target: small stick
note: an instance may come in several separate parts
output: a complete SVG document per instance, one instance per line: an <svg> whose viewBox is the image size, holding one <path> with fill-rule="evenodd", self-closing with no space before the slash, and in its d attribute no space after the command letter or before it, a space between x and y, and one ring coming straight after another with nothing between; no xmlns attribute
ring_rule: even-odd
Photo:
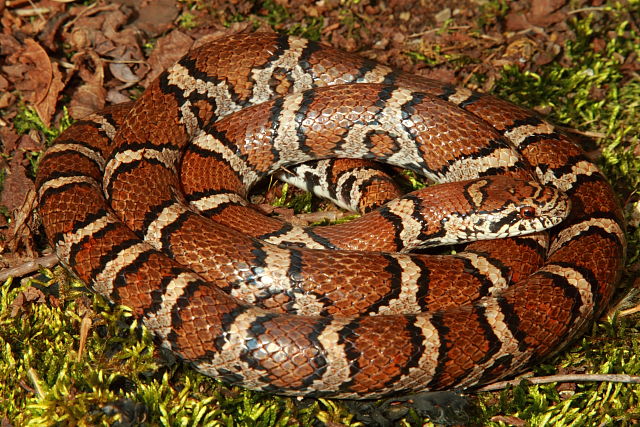
<svg viewBox="0 0 640 427"><path fill-rule="evenodd" d="M76 362L80 362L82 358L84 351L87 339L92 323L91 318L86 314L81 321L80 330L80 339L78 351L76 358Z"/></svg>
<svg viewBox="0 0 640 427"><path fill-rule="evenodd" d="M38 270L41 266L49 268L55 266L59 260L55 254L51 254L32 260L28 261L16 267L4 269L0 271L0 283L5 281L10 277L20 277Z"/></svg>
<svg viewBox="0 0 640 427"><path fill-rule="evenodd" d="M40 381L39 377L37 373L34 368L29 368L28 373L27 371L28 376L34 387L36 394L38 398L43 398L44 394L44 393L40 385Z"/></svg>
<svg viewBox="0 0 640 427"><path fill-rule="evenodd" d="M532 384L545 384L555 382L612 382L623 383L640 384L640 376L635 376L623 374L567 374L565 375L555 375L525 378L524 380ZM476 391L493 391L500 390L512 385L518 385L522 380L517 379L515 380L503 381L494 383L478 389Z"/></svg>

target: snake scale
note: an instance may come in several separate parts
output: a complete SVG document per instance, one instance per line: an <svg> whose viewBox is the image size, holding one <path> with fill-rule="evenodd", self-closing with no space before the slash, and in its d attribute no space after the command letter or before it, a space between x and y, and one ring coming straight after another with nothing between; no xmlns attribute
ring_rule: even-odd
<svg viewBox="0 0 640 427"><path fill-rule="evenodd" d="M611 188L596 166L567 137L532 112L496 98L402 72L329 47L293 37L260 33L234 35L197 47L153 82L133 105L116 105L69 128L47 152L38 169L39 211L49 240L63 263L101 295L132 308L162 345L205 373L244 387L283 394L367 398L420 391L471 387L516 373L566 344L606 307L622 271L625 248L622 215ZM438 181L458 181L492 175L534 176L568 194L572 208L568 219L553 229L548 243L543 236L475 242L453 256L377 252L383 245L365 243L355 248L374 252L315 249L315 244L332 247L331 238L312 232L308 243L294 243L294 229L275 222L255 223L258 214L240 198L255 181L285 165L340 155L380 160L411 169ZM411 197L376 219L377 229L367 235L383 234L389 222L396 222L391 240L398 244L416 234L414 201ZM217 170L214 178L201 177L208 167ZM197 214L187 203L219 222L213 222ZM481 180L472 194L482 194L485 181ZM366 232L355 240L366 241Z"/></svg>

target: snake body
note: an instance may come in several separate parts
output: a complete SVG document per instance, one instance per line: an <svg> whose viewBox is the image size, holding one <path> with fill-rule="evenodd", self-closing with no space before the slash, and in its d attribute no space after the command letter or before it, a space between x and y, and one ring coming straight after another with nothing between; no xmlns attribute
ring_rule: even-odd
<svg viewBox="0 0 640 427"><path fill-rule="evenodd" d="M611 188L598 169L573 142L531 112L495 98L404 73L307 40L270 34L243 34L217 40L194 50L154 81L133 105L114 106L69 128L43 158L38 171L39 210L48 238L62 262L98 293L132 308L160 343L205 373L245 387L282 394L367 398L427 390L470 387L515 373L561 347L606 307L622 269L625 247L622 215ZM414 170L441 182L503 174L527 178L530 174L568 194L572 207L569 219L553 229L548 252L543 260L543 237L476 242L454 257L315 249L332 245L333 237L315 235L296 246L292 229L275 222L258 223L254 212L239 199L258 178L287 164L341 155L377 159ZM415 208L407 201L374 220L380 231L395 221L392 233L399 244L415 233ZM379 251L380 246L358 236L356 249ZM201 178L202 169L214 167L217 178ZM195 213L195 207L220 222L214 223ZM185 160L180 157L193 136Z"/></svg>

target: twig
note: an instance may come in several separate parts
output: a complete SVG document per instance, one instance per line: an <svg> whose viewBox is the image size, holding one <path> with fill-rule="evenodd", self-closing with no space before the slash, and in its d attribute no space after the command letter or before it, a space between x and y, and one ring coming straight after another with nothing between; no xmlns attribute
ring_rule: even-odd
<svg viewBox="0 0 640 427"><path fill-rule="evenodd" d="M13 8L21 6L28 3L28 0L8 0L5 2L5 6L8 8Z"/></svg>
<svg viewBox="0 0 640 427"><path fill-rule="evenodd" d="M44 13L48 13L52 10L51 9L46 7L38 7L34 4L32 0L29 0L29 4L31 5L33 9L40 18L40 19L45 20Z"/></svg>
<svg viewBox="0 0 640 427"><path fill-rule="evenodd" d="M463 25L461 26L452 26L444 28L440 27L439 28L435 28L421 32L408 35L409 38L413 38L437 32L443 30L455 30L468 29L472 27L468 25Z"/></svg>
<svg viewBox="0 0 640 427"><path fill-rule="evenodd" d="M86 314L81 321L80 330L80 340L79 345L78 352L76 356L76 362L80 362L82 359L82 355L84 351L87 339L92 323L91 318Z"/></svg>
<svg viewBox="0 0 640 427"><path fill-rule="evenodd" d="M104 62L119 64L146 64L146 61L142 60L125 60L107 59L103 59Z"/></svg>
<svg viewBox="0 0 640 427"><path fill-rule="evenodd" d="M635 313L640 312L640 305L635 305L637 306L627 309L623 310L619 312L619 316L622 317L630 315Z"/></svg>
<svg viewBox="0 0 640 427"><path fill-rule="evenodd" d="M607 11L611 9L608 7L603 7L605 6L601 7L589 7L581 8L569 11L567 14L572 15L572 14L576 14L584 12L601 11Z"/></svg>
<svg viewBox="0 0 640 427"><path fill-rule="evenodd" d="M570 133L574 133L580 135L586 136L586 137L603 139L607 137L607 134L599 132L591 131L583 131L575 129L570 128L566 128L564 129L568 129Z"/></svg>
<svg viewBox="0 0 640 427"><path fill-rule="evenodd" d="M49 13L51 8L45 7L33 7L31 8L26 8L14 10L13 12L16 16L25 17L38 16L44 20L43 13Z"/></svg>
<svg viewBox="0 0 640 427"><path fill-rule="evenodd" d="M20 277L38 270L39 267L46 267L48 268L54 266L58 261L58 257L54 254L50 254L24 263L16 267L10 268L5 269L0 271L0 284L6 280L10 277Z"/></svg>
<svg viewBox="0 0 640 427"><path fill-rule="evenodd" d="M34 387L36 394L38 398L43 398L44 394L44 393L40 385L40 380L37 373L34 368L29 368L28 372L27 373L30 380Z"/></svg>
<svg viewBox="0 0 640 427"><path fill-rule="evenodd" d="M623 374L569 374L565 375L554 375L539 377L524 378L524 380L532 384L544 384L556 382L608 382L623 383L640 384L640 376L635 376ZM494 383L478 389L478 391L494 391L503 389L509 386L517 385L523 380L518 379L514 380L504 381Z"/></svg>
<svg viewBox="0 0 640 427"><path fill-rule="evenodd" d="M321 212L303 213L295 215L295 218L302 222L307 224L310 223L324 221L335 221L347 217L355 215L349 212L348 213L337 211L319 211Z"/></svg>
<svg viewBox="0 0 640 427"><path fill-rule="evenodd" d="M481 66L486 64L495 56L495 52L492 52L489 56L485 58L482 62L476 65L471 71L464 79L461 85L463 87L467 85L469 81L475 73L479 70Z"/></svg>

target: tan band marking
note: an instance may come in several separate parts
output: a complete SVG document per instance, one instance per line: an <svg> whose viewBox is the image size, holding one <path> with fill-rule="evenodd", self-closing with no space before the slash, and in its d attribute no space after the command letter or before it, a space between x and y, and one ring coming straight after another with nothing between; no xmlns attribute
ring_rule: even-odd
<svg viewBox="0 0 640 427"><path fill-rule="evenodd" d="M99 273L98 273L93 281L93 288L98 292L104 295L108 295L112 294L114 282L119 272L125 267L131 264L136 260L138 256L152 249L151 246L143 242L138 242L127 248L123 249L111 260L107 262Z"/></svg>
<svg viewBox="0 0 640 427"><path fill-rule="evenodd" d="M111 179L113 175L121 166L145 159L150 160L155 160L161 163L167 169L177 174L176 165L180 155L179 150L166 147L162 147L159 149L147 148L143 148L135 150L126 150L117 153L114 157L110 159L105 168L103 180L103 188L107 188L111 183Z"/></svg>
<svg viewBox="0 0 640 427"><path fill-rule="evenodd" d="M41 199L48 190L57 189L70 184L88 184L102 192L100 183L91 177L82 175L77 176L55 178L47 181L42 184L41 185L38 192L38 195Z"/></svg>
<svg viewBox="0 0 640 427"><path fill-rule="evenodd" d="M100 170L103 171L105 166L105 160L99 151L91 148L84 145L69 143L57 143L51 147L47 150L47 154L51 154L63 152L72 152L81 154L97 164Z"/></svg>

